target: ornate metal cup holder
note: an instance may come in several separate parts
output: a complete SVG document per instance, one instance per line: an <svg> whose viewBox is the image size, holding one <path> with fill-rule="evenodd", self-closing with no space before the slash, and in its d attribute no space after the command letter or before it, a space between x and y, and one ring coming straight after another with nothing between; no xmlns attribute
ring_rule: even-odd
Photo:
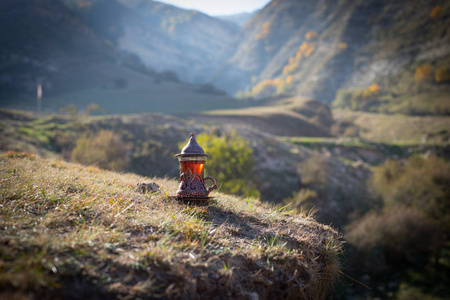
<svg viewBox="0 0 450 300"><path fill-rule="evenodd" d="M212 176L204 177L204 167L208 156L197 142L192 132L191 137L186 146L182 149L181 153L174 155L178 158L180 165L180 180L176 198L177 200L185 202L191 202L198 203L203 202L208 203L212 197L208 197L211 191L218 188L216 181ZM208 180L212 181L212 185L207 189L205 182Z"/></svg>

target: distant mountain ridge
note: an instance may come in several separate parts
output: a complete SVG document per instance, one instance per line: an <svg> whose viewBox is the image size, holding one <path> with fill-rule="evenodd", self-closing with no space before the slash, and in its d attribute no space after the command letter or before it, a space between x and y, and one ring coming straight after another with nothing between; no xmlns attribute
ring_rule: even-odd
<svg viewBox="0 0 450 300"><path fill-rule="evenodd" d="M237 25L214 18L194 10L187 10L163 3L150 0L95 0L83 1L87 5L80 6L78 0L61 0L76 13L92 28L101 36L106 38L121 50L136 54L143 62L147 66L159 71L172 70L184 81L196 83L204 83L209 75L229 55L227 49L232 45L239 30Z"/></svg>
<svg viewBox="0 0 450 300"><path fill-rule="evenodd" d="M176 113L191 109L199 110L220 106L235 107L234 100L210 86L201 86L182 83L173 72L157 72L146 66L136 54L120 49L114 44L113 39L120 31L115 32L104 23L88 24L81 15L67 8L67 4L73 4L78 9L87 8L91 5L106 5L104 13L126 19L131 19L135 14L127 8L115 1L75 1L66 1L66 5L54 0L5 0L0 3L0 106L30 109L36 109L36 85L41 82L43 89L43 109L54 111L71 104L81 109L86 108L91 103L97 103L109 113L163 112L168 113ZM135 24L140 24L138 19Z"/></svg>
<svg viewBox="0 0 450 300"><path fill-rule="evenodd" d="M273 0L250 20L242 30L240 40L229 60L212 76L212 82L232 94L242 91L253 97L263 97L285 93L313 97L328 104L335 100L338 89L365 89L374 84L380 89L379 98L383 101L393 104L404 105L402 97L417 98L417 102L423 102L432 96L448 102L449 87L445 84L423 85L423 89L415 94L410 91L415 88L414 73L419 66L430 64L435 73L441 67L450 66L450 3L446 1L407 1L349 0L333 1Z"/></svg>
<svg viewBox="0 0 450 300"><path fill-rule="evenodd" d="M236 14L228 15L222 15L216 16L216 18L230 22L234 23L242 27L260 10L257 10L253 12L245 12Z"/></svg>
<svg viewBox="0 0 450 300"><path fill-rule="evenodd" d="M149 92L159 98L184 96L182 91L175 96L170 92L185 89L213 92L204 98L221 93L210 85L199 87L184 85L179 90L157 85L162 82L182 81L199 84L211 84L233 95L258 99L283 95L313 98L329 105L357 110L412 114L450 114L450 2L439 0L397 1L379 0L322 0L318 2L302 0L273 0L246 22L244 27L191 10L187 10L150 0L4 0L0 5L1 10L0 94L18 95L35 93L37 80L43 82L45 95L73 93L64 101L98 101L86 98L94 94L105 102L125 96L139 99L139 103L144 103ZM121 95L113 91L124 88L124 79L127 88L132 88L134 92ZM197 99L197 93L188 95L187 99ZM103 92L112 87L109 94Z"/></svg>

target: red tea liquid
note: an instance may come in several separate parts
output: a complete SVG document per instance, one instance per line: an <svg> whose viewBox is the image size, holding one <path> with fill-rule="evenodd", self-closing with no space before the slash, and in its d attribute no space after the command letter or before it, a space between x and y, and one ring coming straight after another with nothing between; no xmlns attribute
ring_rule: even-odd
<svg viewBox="0 0 450 300"><path fill-rule="evenodd" d="M202 172L205 162L203 161L182 161L180 162L181 168L183 173L186 173L189 168L191 172L192 173L196 173L200 175L202 174Z"/></svg>

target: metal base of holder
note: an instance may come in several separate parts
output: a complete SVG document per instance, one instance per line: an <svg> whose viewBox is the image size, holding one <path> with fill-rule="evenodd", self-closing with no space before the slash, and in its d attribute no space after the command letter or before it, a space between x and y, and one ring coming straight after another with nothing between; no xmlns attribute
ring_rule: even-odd
<svg viewBox="0 0 450 300"><path fill-rule="evenodd" d="M194 198L190 198L174 196L172 196L168 197L172 200L176 200L183 203L190 204L201 205L205 205L209 203L210 201L210 200L214 199L214 197L210 197Z"/></svg>

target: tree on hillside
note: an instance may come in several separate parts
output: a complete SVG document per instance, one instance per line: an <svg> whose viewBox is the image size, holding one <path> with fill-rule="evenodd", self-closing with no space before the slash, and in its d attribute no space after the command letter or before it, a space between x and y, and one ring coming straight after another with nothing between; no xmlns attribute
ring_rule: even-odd
<svg viewBox="0 0 450 300"><path fill-rule="evenodd" d="M211 175L216 179L221 191L227 193L255 197L259 197L259 192L256 188L255 179L252 174L254 166L253 151L248 142L237 134L234 130L233 132L228 132L220 136L203 133L196 136L198 142L209 156L205 169L205 173Z"/></svg>
<svg viewBox="0 0 450 300"><path fill-rule="evenodd" d="M426 64L417 67L414 76L414 78L416 82L432 81L434 72L432 65Z"/></svg>
<svg viewBox="0 0 450 300"><path fill-rule="evenodd" d="M446 66L438 69L435 74L435 81L438 83L446 83L450 82L450 67Z"/></svg>
<svg viewBox="0 0 450 300"><path fill-rule="evenodd" d="M97 135L90 135L86 134L77 140L76 145L72 152L71 157L74 161L87 165L95 165L103 169L116 170L125 170L128 165L129 158L128 157L128 146L122 141L120 136L112 131L106 130L101 130Z"/></svg>
<svg viewBox="0 0 450 300"><path fill-rule="evenodd" d="M429 290L431 281L431 286L438 286L442 283L433 282L433 277L449 280L441 276L450 270L447 261L450 254L449 240L450 234L450 163L434 156L428 157L412 157L404 161L387 161L382 165L376 168L373 177L370 182L371 189L382 198L382 207L373 210L347 227L347 242L367 257L373 257L374 265L366 261L364 265L375 275L381 268L390 268L398 272L414 271L416 275L413 282L405 276L405 284L417 287L421 284L424 290ZM379 261L385 261L385 265L381 267ZM445 289L439 293L445 294Z"/></svg>

